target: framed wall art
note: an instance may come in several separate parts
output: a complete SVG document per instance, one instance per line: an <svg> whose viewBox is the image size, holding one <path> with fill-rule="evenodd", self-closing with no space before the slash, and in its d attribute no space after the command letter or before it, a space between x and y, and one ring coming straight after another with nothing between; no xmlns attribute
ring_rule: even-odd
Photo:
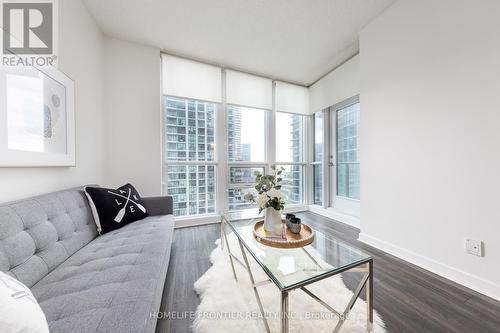
<svg viewBox="0 0 500 333"><path fill-rule="evenodd" d="M17 68L4 68L0 68L0 167L34 167L75 166L75 128L74 81L57 69Z"/></svg>

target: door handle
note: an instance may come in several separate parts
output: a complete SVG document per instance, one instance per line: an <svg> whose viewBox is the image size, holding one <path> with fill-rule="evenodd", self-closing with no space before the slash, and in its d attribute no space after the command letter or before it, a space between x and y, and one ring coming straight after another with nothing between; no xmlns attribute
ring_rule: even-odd
<svg viewBox="0 0 500 333"><path fill-rule="evenodd" d="M336 165L332 162L329 162L329 166L333 166L332 167Z"/></svg>

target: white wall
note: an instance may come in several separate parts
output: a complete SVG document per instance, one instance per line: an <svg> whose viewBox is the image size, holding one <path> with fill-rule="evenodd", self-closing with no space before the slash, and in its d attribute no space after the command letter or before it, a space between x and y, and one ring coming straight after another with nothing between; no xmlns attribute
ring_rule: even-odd
<svg viewBox="0 0 500 333"><path fill-rule="evenodd" d="M440 0L400 0L364 29L361 35L361 105L362 109L361 132L361 239L435 272L500 300L500 211L499 207L500 189L500 111L500 1L484 0L479 4L472 1ZM481 258L464 253L464 240L466 236L485 241L485 256Z"/></svg>
<svg viewBox="0 0 500 333"><path fill-rule="evenodd" d="M161 72L160 50L153 48L106 37L104 51L105 65L104 78L106 121L106 130L105 143L108 148L106 159L105 186L117 187L129 182L136 186L141 195L159 195L161 191Z"/></svg>
<svg viewBox="0 0 500 333"><path fill-rule="evenodd" d="M356 95L360 93L360 88L359 55L356 55L317 82L309 88L310 112L313 113L329 107Z"/></svg>
<svg viewBox="0 0 500 333"><path fill-rule="evenodd" d="M76 82L76 160L77 166L73 168L0 168L0 202L8 201L89 183L100 183L103 179L103 164L104 151L102 143L103 139L102 76L102 48L103 36L82 4L80 0L65 0L59 2L60 15L59 36L59 68Z"/></svg>

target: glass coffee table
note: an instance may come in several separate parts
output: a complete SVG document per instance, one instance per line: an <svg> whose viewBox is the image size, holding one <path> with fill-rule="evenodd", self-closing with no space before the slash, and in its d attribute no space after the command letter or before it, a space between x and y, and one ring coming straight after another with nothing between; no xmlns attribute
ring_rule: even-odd
<svg viewBox="0 0 500 333"><path fill-rule="evenodd" d="M228 213L221 216L221 246L223 250L226 245L234 277L237 281L236 271L234 267L235 263L241 264L248 273L252 286L267 332L270 332L258 291L259 287L272 282L281 292L281 311L280 316L282 333L288 333L290 317L288 299L289 292L296 289L300 289L322 305L340 319L332 332L339 332L349 313L365 286L367 310L367 331L371 333L373 326L373 258L359 250L343 242L327 236L315 229L315 239L313 243L302 248L290 249L283 249L266 246L255 240L253 233L253 226L256 221L264 219L262 217L243 219L241 215L236 213ZM363 276L352 297L343 311L336 310L308 289L308 285L347 271L361 273ZM251 255L270 279L263 281L255 281L248 261L247 252ZM228 241L228 232L233 232L237 237L243 261L233 254Z"/></svg>

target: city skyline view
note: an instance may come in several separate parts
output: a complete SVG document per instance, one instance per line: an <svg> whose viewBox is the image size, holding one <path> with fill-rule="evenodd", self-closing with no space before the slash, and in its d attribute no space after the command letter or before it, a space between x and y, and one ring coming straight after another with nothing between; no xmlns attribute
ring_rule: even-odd
<svg viewBox="0 0 500 333"><path fill-rule="evenodd" d="M187 99L168 97L164 97L165 143L164 193L174 196L174 215L178 216L215 213L216 172L215 159L215 123L217 104ZM256 171L263 173L267 165L266 158L266 135L265 130L266 110L227 105L228 160L228 210L235 210L253 208L255 205L243 199L244 193L253 187ZM276 159L278 163L302 162L303 121L301 116L277 112L276 117L276 125L277 144ZM297 204L302 202L303 165L284 165L283 182L282 190L289 204ZM248 167L230 163L234 162L261 162L262 166Z"/></svg>

